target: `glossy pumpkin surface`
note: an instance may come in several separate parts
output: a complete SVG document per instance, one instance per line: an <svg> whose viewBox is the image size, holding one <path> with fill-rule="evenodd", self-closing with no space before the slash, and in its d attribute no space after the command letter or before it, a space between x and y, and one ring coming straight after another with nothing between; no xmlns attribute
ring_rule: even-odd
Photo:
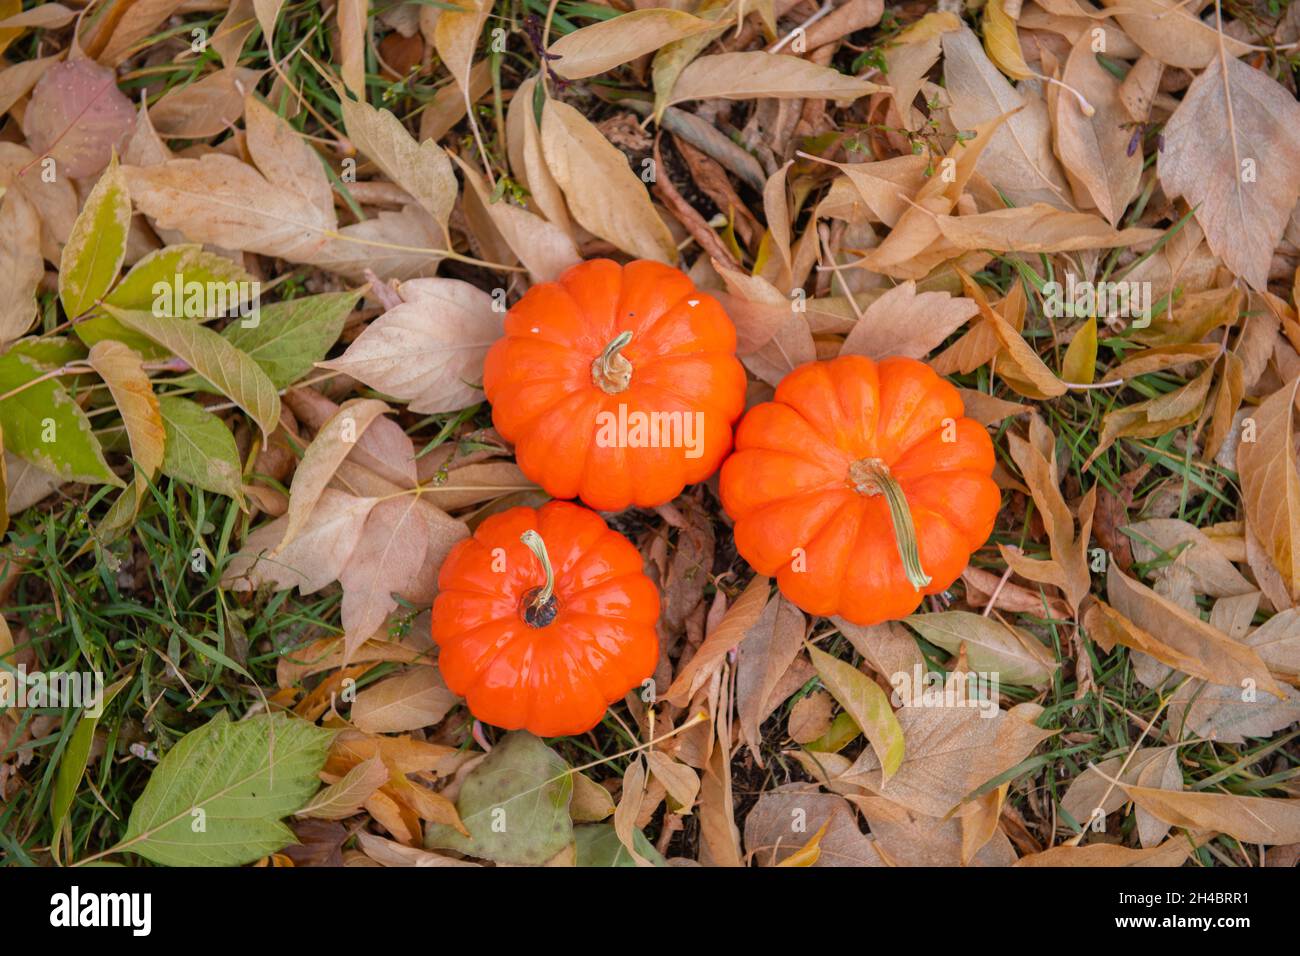
<svg viewBox="0 0 1300 956"><path fill-rule="evenodd" d="M485 362L484 387L498 431L514 445L519 468L555 498L580 498L593 508L611 512L633 506L651 507L672 500L685 486L712 476L730 450L733 424L744 409L745 372L735 356L736 329L715 298L697 290L686 274L654 261L634 261L625 266L599 258L570 267L557 281L535 285L507 312L504 337L491 346Z"/></svg>
<svg viewBox="0 0 1300 956"><path fill-rule="evenodd" d="M776 576L783 594L804 610L815 615L839 615L862 626L904 617L918 608L923 596L949 588L991 534L1001 498L991 475L995 462L992 443L983 426L965 416L958 391L921 362L897 357L877 362L856 355L799 366L779 383L773 401L752 407L736 430L736 450L722 468L720 488L724 508L733 519L737 551L760 573ZM913 532L916 546L910 566L898 542ZM901 491L899 522L895 520L889 497Z"/></svg>
<svg viewBox="0 0 1300 956"><path fill-rule="evenodd" d="M544 737L583 733L600 721L607 707L652 674L659 654L655 625L659 610L658 589L644 573L641 555L627 539L609 528L598 514L575 504L553 501L536 510L520 506L485 519L472 537L457 543L441 567L432 616L432 636L440 649L438 664L448 688L463 697L475 718L506 729L524 729ZM543 594L548 581L544 563L521 539L531 531L540 539L553 573L553 595Z"/></svg>

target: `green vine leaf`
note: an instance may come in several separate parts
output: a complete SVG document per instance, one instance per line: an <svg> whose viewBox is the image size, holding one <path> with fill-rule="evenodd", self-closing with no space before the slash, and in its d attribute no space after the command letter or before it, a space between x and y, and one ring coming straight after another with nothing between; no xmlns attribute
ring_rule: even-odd
<svg viewBox="0 0 1300 956"><path fill-rule="evenodd" d="M175 866L230 866L246 864L296 841L292 831L280 820L301 808L319 788L317 774L324 763L334 733L299 718L261 714L233 724L223 710L208 723L183 737L162 759L132 811L124 839L113 852L131 851L156 863Z"/></svg>

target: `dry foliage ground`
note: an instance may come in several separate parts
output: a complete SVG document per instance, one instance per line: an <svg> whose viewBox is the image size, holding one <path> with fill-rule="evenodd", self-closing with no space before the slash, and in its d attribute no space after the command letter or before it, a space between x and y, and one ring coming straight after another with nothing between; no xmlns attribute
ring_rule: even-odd
<svg viewBox="0 0 1300 956"><path fill-rule="evenodd" d="M1295 277L1300 245L1300 108L1295 95L1300 6L1287 0L1001 0L888 5L879 0L684 0L680 3L300 0L119 0L0 4L0 420L4 446L0 661L6 671L104 675L103 709L0 700L0 856L12 863L467 865L1293 865L1300 853L1300 498L1292 420L1300 363ZM661 507L605 516L640 549L663 597L655 696L630 693L589 734L547 741L478 724L442 682L428 628L437 571L449 549L492 513L547 497L518 468L479 389L485 351L501 335L502 307L577 261L602 255L679 263L733 318L755 403L800 363L841 354L921 358L961 388L967 411L994 437L1003 505L994 534L953 587L906 620L868 628L804 614L738 557L713 479ZM899 675L996 675L985 699L882 705Z"/></svg>

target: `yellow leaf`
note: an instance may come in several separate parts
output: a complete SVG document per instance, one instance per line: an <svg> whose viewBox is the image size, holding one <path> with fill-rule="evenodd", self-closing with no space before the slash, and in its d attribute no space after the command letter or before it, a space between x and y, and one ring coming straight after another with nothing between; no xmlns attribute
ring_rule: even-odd
<svg viewBox="0 0 1300 956"><path fill-rule="evenodd" d="M1062 362L1062 380L1070 383L1081 384L1092 384L1095 378L1095 368L1098 344L1096 318L1092 317L1080 328L1071 341Z"/></svg>
<svg viewBox="0 0 1300 956"><path fill-rule="evenodd" d="M891 707L888 697L875 681L851 665L809 644L808 651L819 676L827 689L853 718L868 739L880 762L882 787L897 770L903 761L905 751L904 733L898 719Z"/></svg>
<svg viewBox="0 0 1300 956"><path fill-rule="evenodd" d="M0 21L15 16L22 12L22 0L0 0ZM0 29L0 54L25 31L22 27Z"/></svg>
<svg viewBox="0 0 1300 956"><path fill-rule="evenodd" d="M986 51L989 57L1001 71L1014 79L1024 79L1036 76L1024 61L1015 22L1004 10L1002 0L987 0L982 24Z"/></svg>
<svg viewBox="0 0 1300 956"><path fill-rule="evenodd" d="M820 842L828 827L830 820L828 819L807 842L804 846L779 862L776 866L785 867L811 867L821 858Z"/></svg>

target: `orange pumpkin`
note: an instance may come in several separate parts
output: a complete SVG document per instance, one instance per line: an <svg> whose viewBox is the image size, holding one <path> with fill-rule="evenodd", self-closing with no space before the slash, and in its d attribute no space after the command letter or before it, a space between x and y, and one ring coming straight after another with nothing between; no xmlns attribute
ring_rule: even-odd
<svg viewBox="0 0 1300 956"><path fill-rule="evenodd" d="M492 346L486 358L483 383L497 430L514 445L519 468L555 498L579 497L593 508L612 512L632 505L651 507L674 499L685 486L712 476L731 448L732 426L744 409L745 372L735 357L736 330L716 299L698 290L686 274L654 261L634 261L625 266L600 258L570 267L557 281L535 285L507 312L504 337Z"/></svg>
<svg viewBox="0 0 1300 956"><path fill-rule="evenodd" d="M737 550L759 573L776 576L783 594L805 611L868 625L907 616L919 606L922 596L947 589L991 534L1001 498L991 475L994 465L993 445L983 426L965 416L958 391L925 365L912 359L890 358L877 363L856 355L799 366L779 383L773 401L752 407L736 430L736 450L721 470L720 489L723 505L733 519Z"/></svg>
<svg viewBox="0 0 1300 956"><path fill-rule="evenodd" d="M439 666L448 688L463 697L475 718L506 729L526 729L541 737L582 733L599 723L607 707L650 676L657 663L658 647L655 626L659 610L658 589L644 573L639 551L593 511L570 503L553 501L536 510L520 506L485 519L472 537L457 543L442 565L432 615L432 637L440 647Z"/></svg>

